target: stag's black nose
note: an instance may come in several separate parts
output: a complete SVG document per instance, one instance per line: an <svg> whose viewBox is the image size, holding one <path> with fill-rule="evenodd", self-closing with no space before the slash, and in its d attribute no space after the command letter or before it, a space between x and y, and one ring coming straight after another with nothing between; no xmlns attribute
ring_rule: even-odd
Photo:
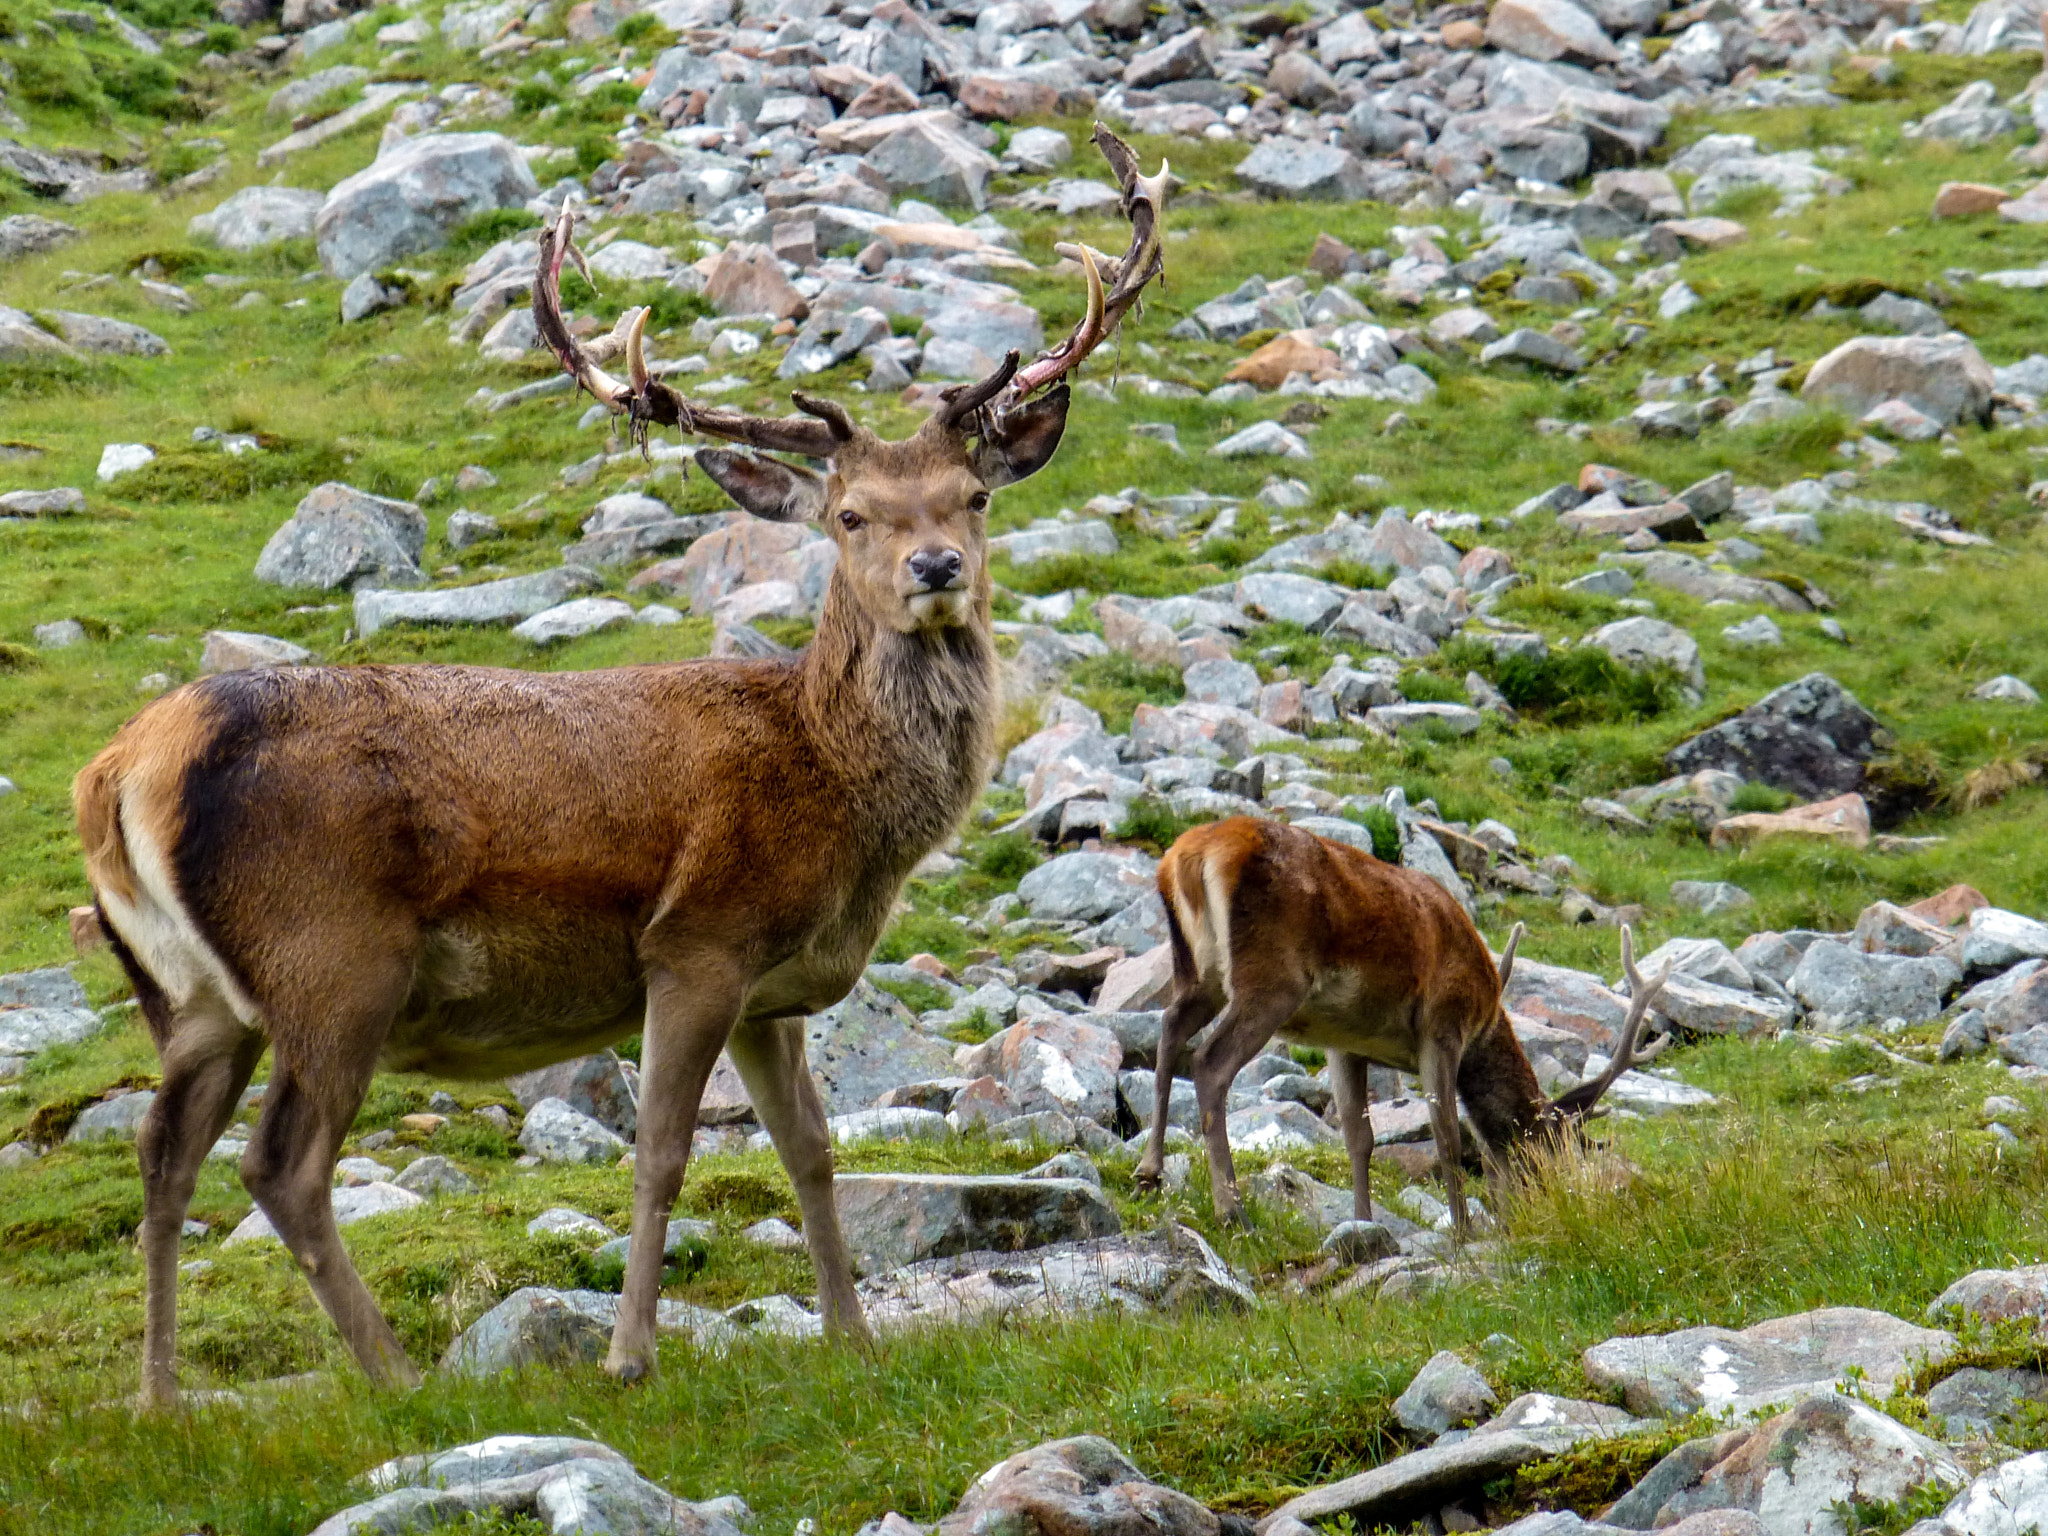
<svg viewBox="0 0 2048 1536"><path fill-rule="evenodd" d="M957 580L962 567L962 558L958 549L919 550L909 557L908 564L915 579L928 591L943 590Z"/></svg>

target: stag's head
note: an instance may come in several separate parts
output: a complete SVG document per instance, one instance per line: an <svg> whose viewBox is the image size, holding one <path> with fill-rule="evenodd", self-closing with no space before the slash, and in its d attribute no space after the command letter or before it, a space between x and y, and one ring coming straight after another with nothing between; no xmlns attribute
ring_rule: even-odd
<svg viewBox="0 0 2048 1536"><path fill-rule="evenodd" d="M1098 124L1094 139L1123 184L1123 211L1132 223L1132 244L1121 259L1078 246L1057 247L1080 265L1088 290L1085 316L1062 343L1024 366L1014 351L986 379L949 390L917 433L898 441L881 438L832 401L796 392L797 415L769 419L691 403L651 375L643 353L646 310L627 311L609 337L587 345L574 339L563 319L558 288L565 258L590 275L572 241L573 215L565 205L557 224L543 231L532 301L539 333L582 387L629 421L641 441L650 426L672 425L767 452L706 448L694 460L741 508L767 520L817 522L840 547L839 573L863 611L886 627L906 633L965 625L987 616L991 584L987 567L986 516L993 492L1039 471L1062 441L1071 395L1063 380L1117 327L1151 279L1162 276L1161 223L1169 172L1141 178L1130 147ZM623 355L628 378L615 380L600 366ZM766 456L770 453L797 455L813 464Z"/></svg>
<svg viewBox="0 0 2048 1536"><path fill-rule="evenodd" d="M1588 1145L1584 1123L1602 1112L1599 1103L1622 1073L1656 1058L1670 1042L1667 1035L1648 1048L1637 1049L1648 1009L1663 990L1672 969L1668 963L1654 980L1645 980L1635 964L1632 929L1625 923L1621 929L1622 966L1630 988L1629 1006L1608 1065L1594 1077L1541 1105L1529 1138L1532 1143L1554 1147L1582 1148ZM1503 990L1511 973L1515 951L1524 929L1517 923L1498 965Z"/></svg>

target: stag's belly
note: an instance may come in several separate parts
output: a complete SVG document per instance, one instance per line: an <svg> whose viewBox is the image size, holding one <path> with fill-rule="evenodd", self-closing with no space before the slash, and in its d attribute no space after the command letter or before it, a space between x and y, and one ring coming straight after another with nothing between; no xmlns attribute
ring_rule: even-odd
<svg viewBox="0 0 2048 1536"><path fill-rule="evenodd" d="M1409 1072L1417 1070L1416 1035L1405 1009L1387 1010L1365 996L1354 973L1338 970L1322 975L1293 1017L1277 1033L1283 1042L1356 1055L1383 1066Z"/></svg>
<svg viewBox="0 0 2048 1536"><path fill-rule="evenodd" d="M566 906L542 912L497 913L443 924L429 931L417 961L412 990L388 1037L379 1062L383 1069L461 1078L494 1078L586 1054L642 1028L646 982L636 949L636 926L619 914Z"/></svg>

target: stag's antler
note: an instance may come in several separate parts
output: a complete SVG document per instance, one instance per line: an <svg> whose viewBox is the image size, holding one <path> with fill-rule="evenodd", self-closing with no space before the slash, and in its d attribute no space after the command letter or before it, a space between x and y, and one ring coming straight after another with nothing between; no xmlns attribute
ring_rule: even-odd
<svg viewBox="0 0 2048 1536"><path fill-rule="evenodd" d="M676 425L686 432L712 436L770 450L825 459L861 430L841 406L800 393L791 396L803 414L779 418L752 416L725 408L693 403L651 375L643 355L648 309L630 309L621 315L610 334L587 344L575 339L562 316L560 293L561 266L566 258L590 282L589 267L573 242L574 214L566 201L556 222L542 229L531 305L540 337L580 386L614 413L628 416L635 440L644 446L649 426ZM625 356L628 378L624 383L612 377L599 366Z"/></svg>
<svg viewBox="0 0 2048 1536"><path fill-rule="evenodd" d="M972 386L949 392L939 414L945 426L969 431L988 416L1000 417L1037 391L1049 387L1076 369L1140 304L1143 288L1156 277L1164 285L1163 223L1171 175L1165 159L1153 177L1141 177L1136 152L1105 125L1097 123L1092 138L1122 187L1121 209L1132 225L1132 239L1124 257L1114 258L1081 244L1059 243L1055 252L1080 263L1087 286L1087 306L1083 317L1066 339L1020 368L1014 352L989 377Z"/></svg>
<svg viewBox="0 0 2048 1536"><path fill-rule="evenodd" d="M1518 946L1525 933L1525 926L1520 921L1513 925L1505 948L1498 961L1497 966L1501 987L1505 988L1509 980Z"/></svg>
<svg viewBox="0 0 2048 1536"><path fill-rule="evenodd" d="M1669 961L1654 981L1646 982L1634 963L1632 930L1625 923L1621 930L1621 947L1624 972L1630 986L1630 1003L1617 1046L1605 1070L1595 1078L1553 1100L1553 1108L1568 1115L1583 1116L1591 1112L1621 1073L1656 1058L1669 1043L1668 1035L1641 1052L1635 1049L1649 1006L1663 990L1673 970Z"/></svg>

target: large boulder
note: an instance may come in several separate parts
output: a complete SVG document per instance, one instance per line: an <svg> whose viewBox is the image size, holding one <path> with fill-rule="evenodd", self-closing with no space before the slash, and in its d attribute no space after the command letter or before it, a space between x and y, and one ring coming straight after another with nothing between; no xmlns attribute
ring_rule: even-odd
<svg viewBox="0 0 2048 1536"><path fill-rule="evenodd" d="M247 251L313 235L317 217L328 197L317 190L253 185L236 192L208 213L197 215L188 221L188 236L208 240L226 250Z"/></svg>
<svg viewBox="0 0 2048 1536"><path fill-rule="evenodd" d="M1013 1252L1068 1241L1114 1235L1122 1230L1116 1212L1101 1190L1083 1180L961 1175L870 1174L839 1176L834 1182L834 1199L849 1247L862 1272L873 1274L929 1259L980 1251Z"/></svg>
<svg viewBox="0 0 2048 1536"><path fill-rule="evenodd" d="M1883 728L1849 691L1824 673L1813 673L1778 688L1740 714L1681 743L1665 757L1674 774L1691 774L1717 768L1813 800L1860 790L1865 780L1865 766L1880 748Z"/></svg>
<svg viewBox="0 0 2048 1536"><path fill-rule="evenodd" d="M1034 918L1043 921L1099 922L1124 909L1152 889L1156 865L1151 859L1133 849L1121 853L1079 852L1052 859L1030 871L1019 884L1017 892Z"/></svg>
<svg viewBox="0 0 2048 1536"><path fill-rule="evenodd" d="M345 280L386 266L407 255L438 248L454 228L479 212L520 207L539 194L538 184L516 145L499 133L427 134L407 141L331 190L313 224L322 265L330 275Z"/></svg>
<svg viewBox="0 0 2048 1536"><path fill-rule="evenodd" d="M2048 1527L2048 1452L2037 1452L2005 1462L1975 1478L1944 1510L1938 1520L1938 1529L1953 1536L2025 1536Z"/></svg>
<svg viewBox="0 0 2048 1536"><path fill-rule="evenodd" d="M842 1114L866 1108L891 1089L950 1075L955 1071L951 1048L917 1031L914 1018L902 1003L862 978L843 1001L805 1021L807 1061L829 1114Z"/></svg>
<svg viewBox="0 0 2048 1536"><path fill-rule="evenodd" d="M1834 940L1820 940L1809 946L1790 980L1789 989L1807 1010L1811 1019L1824 1029L1845 1029L1902 1017L1909 1023L1924 1023L1940 1014L1946 994L1960 984L1961 968L1943 956L1873 955Z"/></svg>
<svg viewBox="0 0 2048 1536"><path fill-rule="evenodd" d="M1858 1399L1833 1391L1817 1392L1753 1428L1689 1443L1665 1459L1683 1470L1659 1480L1662 1463L1644 1482L1660 1491L1675 1483L1653 1518L1660 1529L1708 1511L1743 1511L1757 1516L1770 1536L1841 1536L1845 1529L1839 1510L1850 1503L1895 1504L1929 1482L1953 1488L1965 1482L1965 1473L1947 1449ZM1694 1475L1695 1465L1714 1458Z"/></svg>
<svg viewBox="0 0 2048 1536"><path fill-rule="evenodd" d="M521 1149L547 1163L577 1164L615 1161L626 1149L626 1143L603 1124L559 1098L543 1098L527 1110L519 1138Z"/></svg>
<svg viewBox="0 0 2048 1536"><path fill-rule="evenodd" d="M597 577L583 568L567 565L529 575L428 591L395 591L373 585L357 585L353 607L357 635L365 637L393 624L459 625L508 623L526 619L560 605L574 595L598 585Z"/></svg>
<svg viewBox="0 0 2048 1536"><path fill-rule="evenodd" d="M1498 49L1540 62L1563 61L1582 64L1609 64L1619 61L1620 53L1590 11L1571 4L1569 0L1497 0L1486 25L1486 40Z"/></svg>
<svg viewBox="0 0 2048 1536"><path fill-rule="evenodd" d="M2048 1318L2048 1264L2011 1269L1974 1271L1951 1284L1927 1307L1929 1321L1954 1322L1967 1313L1990 1323Z"/></svg>
<svg viewBox="0 0 2048 1536"><path fill-rule="evenodd" d="M1859 419L1885 402L1899 399L1946 428L1966 421L1988 421L1996 381L1991 368L1968 338L1952 333L1938 336L1859 337L1843 343L1811 366L1800 393L1810 403L1835 406L1852 419Z"/></svg>
<svg viewBox="0 0 2048 1536"><path fill-rule="evenodd" d="M1124 1052L1115 1034L1081 1018L1052 1013L1022 1020L955 1058L955 1070L968 1077L993 1076L1003 1081L1020 1112L1058 1111L1108 1124L1115 1118L1118 1075Z"/></svg>
<svg viewBox="0 0 2048 1536"><path fill-rule="evenodd" d="M1009 1457L974 1480L961 1504L938 1524L936 1536L979 1536L993 1532L1057 1532L1064 1536L1221 1536L1227 1527L1221 1517L1185 1494L1149 1481L1111 1442L1094 1435L1046 1443Z"/></svg>
<svg viewBox="0 0 2048 1536"><path fill-rule="evenodd" d="M428 525L423 513L411 503L379 497L338 482L327 482L304 496L290 519L267 541L254 570L258 580L274 585L325 590L417 586L424 580L419 564Z"/></svg>
<svg viewBox="0 0 2048 1536"><path fill-rule="evenodd" d="M1673 624L1643 614L1604 625L1587 636L1585 643L1605 652L1623 665L1637 671L1662 664L1674 670L1686 686L1696 691L1704 688L1704 671L1699 648L1690 635Z"/></svg>
<svg viewBox="0 0 2048 1536"><path fill-rule="evenodd" d="M1278 199L1357 200L1367 193L1363 169L1356 156L1343 148L1275 135L1265 139L1235 167L1239 180L1258 194Z"/></svg>
<svg viewBox="0 0 2048 1536"><path fill-rule="evenodd" d="M1663 1335L1611 1339L1588 1349L1582 1359L1587 1379L1603 1391L1619 1392L1627 1406L1639 1415L1683 1416L1697 1411L1746 1413L1755 1408L1786 1406L1833 1389L1847 1367L1860 1367L1868 1388L1881 1397L1918 1365L1947 1358L1957 1344L1948 1332L1918 1327L1883 1312L1854 1308L1828 1308L1762 1322L1739 1332L1717 1327L1697 1327Z"/></svg>
<svg viewBox="0 0 2048 1536"><path fill-rule="evenodd" d="M505 1081L523 1111L529 1111L545 1099L559 1099L580 1113L599 1122L623 1140L633 1140L637 1121L637 1070L632 1070L609 1049L510 1077Z"/></svg>
<svg viewBox="0 0 2048 1536"><path fill-rule="evenodd" d="M47 252L77 237L79 232L74 226L34 214L15 214L0 219L0 264Z"/></svg>
<svg viewBox="0 0 2048 1536"><path fill-rule="evenodd" d="M998 169L998 161L957 133L920 114L869 150L864 163L883 178L891 193L920 197L944 205L967 205L978 212L986 206L988 182Z"/></svg>

